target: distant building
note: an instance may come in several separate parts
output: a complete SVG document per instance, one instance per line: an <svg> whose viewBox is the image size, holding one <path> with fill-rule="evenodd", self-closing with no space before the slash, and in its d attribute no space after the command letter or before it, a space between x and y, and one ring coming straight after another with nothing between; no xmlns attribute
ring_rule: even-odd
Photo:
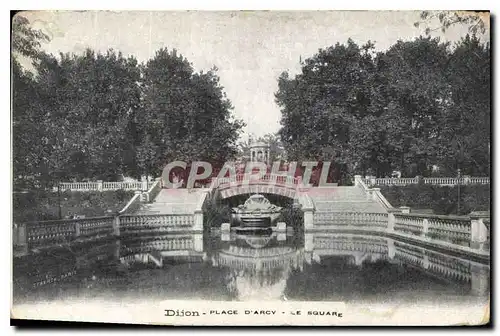
<svg viewBox="0 0 500 336"><path fill-rule="evenodd" d="M262 142L256 142L250 144L250 161L255 162L263 162L267 164L269 164L270 154L270 147L269 145Z"/></svg>

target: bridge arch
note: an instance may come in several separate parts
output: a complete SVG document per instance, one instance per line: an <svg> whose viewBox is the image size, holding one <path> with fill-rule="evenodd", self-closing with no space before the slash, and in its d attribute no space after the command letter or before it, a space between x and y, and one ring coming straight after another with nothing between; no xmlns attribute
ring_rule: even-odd
<svg viewBox="0 0 500 336"><path fill-rule="evenodd" d="M287 197L292 199L297 198L302 185L300 177L295 177L286 175L270 174L266 174L262 176L255 174L242 174L234 177L213 179L211 187L219 191L222 199L223 199L246 194L253 194L257 193L264 194L270 194Z"/></svg>
<svg viewBox="0 0 500 336"><path fill-rule="evenodd" d="M246 175L238 175L231 177L219 178L213 179L211 184L210 189L217 192L222 199L229 199L236 196L245 195L256 193L281 196L290 199L299 204L303 214L303 224L305 229L311 229L313 225L313 214L315 210L315 206L313 201L307 192L307 188L302 183L301 177L295 177L287 175L267 174L260 176L256 174L250 176Z"/></svg>

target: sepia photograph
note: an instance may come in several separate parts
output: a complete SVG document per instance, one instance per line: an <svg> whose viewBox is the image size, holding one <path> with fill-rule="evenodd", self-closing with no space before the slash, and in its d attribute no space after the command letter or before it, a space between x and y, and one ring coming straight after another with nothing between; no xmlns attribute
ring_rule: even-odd
<svg viewBox="0 0 500 336"><path fill-rule="evenodd" d="M47 10L11 12L10 88L11 106L11 296L10 323L14 326L33 321L170 326L491 326L491 135L492 125L490 11L421 10L380 11L192 10Z"/></svg>

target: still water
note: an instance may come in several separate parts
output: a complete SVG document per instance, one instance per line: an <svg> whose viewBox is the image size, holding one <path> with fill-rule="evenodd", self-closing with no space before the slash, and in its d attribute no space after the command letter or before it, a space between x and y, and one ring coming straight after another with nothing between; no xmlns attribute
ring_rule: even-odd
<svg viewBox="0 0 500 336"><path fill-rule="evenodd" d="M175 234L159 236L136 236L85 244L77 247L59 249L14 261L14 303L26 303L67 299L97 299L121 301L130 300L135 301L153 297L160 300L178 299L191 300L245 301L253 299L266 300L368 302L459 302L470 303L485 302L489 293L489 266L481 262L451 255L443 251L435 251L385 237L344 233L319 233L289 232L285 233L245 234L221 234L216 232L201 234Z"/></svg>

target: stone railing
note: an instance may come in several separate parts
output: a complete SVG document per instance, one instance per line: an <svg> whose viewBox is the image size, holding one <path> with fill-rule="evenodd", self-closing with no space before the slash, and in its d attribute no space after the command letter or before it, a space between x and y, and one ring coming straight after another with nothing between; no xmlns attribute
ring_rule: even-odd
<svg viewBox="0 0 500 336"><path fill-rule="evenodd" d="M313 237L314 249L330 249L336 251L354 251L385 254L388 254L388 250L387 239L383 238L358 236L355 235L351 236L337 236L333 237L329 235L322 236L320 235L316 235Z"/></svg>
<svg viewBox="0 0 500 336"><path fill-rule="evenodd" d="M59 191L84 191L86 192L91 191L112 191L116 190L139 191L147 191L155 182L138 181L122 182L109 182L98 181L94 182L65 182L59 183ZM57 187L54 187L53 190L57 192Z"/></svg>
<svg viewBox="0 0 500 336"><path fill-rule="evenodd" d="M233 184L239 185L242 184L260 184L262 183L274 185L297 186L301 185L302 181L301 177L296 177L284 174L271 174L269 173L264 175L257 178L258 174L240 174L230 177L216 178L212 179L211 188L217 188L224 185Z"/></svg>
<svg viewBox="0 0 500 336"><path fill-rule="evenodd" d="M126 242L126 244L123 244L121 248L121 255L127 255L131 253L133 254L140 253L145 253L153 251L163 251L186 250L193 250L195 246L195 239L190 236L184 236L180 237L174 237L159 239L139 239L136 241Z"/></svg>
<svg viewBox="0 0 500 336"><path fill-rule="evenodd" d="M161 178L157 178L152 184L151 183L148 190L142 193L141 198L142 202L152 202L160 192L162 188L162 182Z"/></svg>
<svg viewBox="0 0 500 336"><path fill-rule="evenodd" d="M373 213L351 212L314 212L314 223L315 227L319 228L322 226L334 225L337 227L343 227L347 228L351 227L356 228L362 228L371 229L375 228L380 229L387 229L388 223L388 213Z"/></svg>
<svg viewBox="0 0 500 336"><path fill-rule="evenodd" d="M143 231L165 232L181 230L195 230L195 215L191 214L181 214L177 215L171 214L157 214L153 215L123 215L118 217L118 225L119 234L130 233L137 233Z"/></svg>
<svg viewBox="0 0 500 336"><path fill-rule="evenodd" d="M398 233L408 234L434 240L480 249L489 248L489 227L484 223L489 223L489 214L478 214L473 213L468 216L449 216L426 214L413 214L409 213L409 208L405 207L404 214L395 209L389 212L389 224L388 231Z"/></svg>
<svg viewBox="0 0 500 336"><path fill-rule="evenodd" d="M368 178L362 178L364 183L369 186L404 186L422 183L425 184L431 185L452 186L460 184L460 185L483 184L490 184L490 177L474 177L464 176L459 179L458 177L420 177L418 176L413 178L376 178L372 177Z"/></svg>
<svg viewBox="0 0 500 336"><path fill-rule="evenodd" d="M394 208L392 206L380 191L380 188L376 188L370 187L366 184L364 179L359 175L356 175L355 178L354 182L356 186L360 188L367 194L367 198L377 202L384 207L386 210Z"/></svg>
<svg viewBox="0 0 500 336"><path fill-rule="evenodd" d="M136 211L141 207L142 201L142 192L138 191L137 190L135 194L125 206L124 208L119 211L120 216L121 215L134 213Z"/></svg>
<svg viewBox="0 0 500 336"><path fill-rule="evenodd" d="M44 248L73 242L82 239L96 238L108 236L113 233L113 217L96 217L93 218L58 220L34 222L15 224L13 231L13 243L15 251L19 249L21 254L25 253L29 250L37 248Z"/></svg>

